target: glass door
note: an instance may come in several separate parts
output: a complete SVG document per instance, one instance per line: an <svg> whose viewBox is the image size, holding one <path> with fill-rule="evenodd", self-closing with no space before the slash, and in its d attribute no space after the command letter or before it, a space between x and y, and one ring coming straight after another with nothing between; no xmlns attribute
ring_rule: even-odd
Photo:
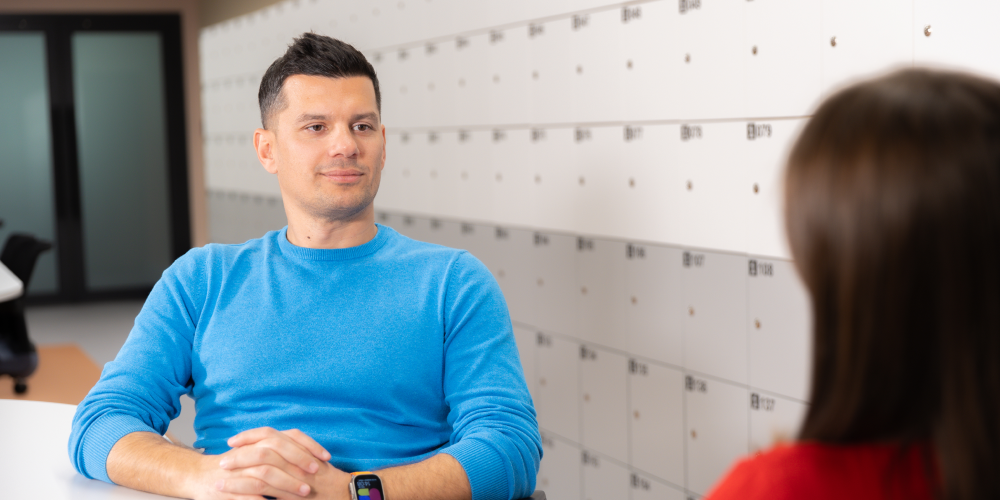
<svg viewBox="0 0 1000 500"><path fill-rule="evenodd" d="M56 250L42 257L28 290L28 299L61 301L115 297L144 297L166 267L190 246L180 42L180 21L177 15L15 16L0 16L0 119L0 178L0 239L13 231L26 232L54 242Z"/></svg>

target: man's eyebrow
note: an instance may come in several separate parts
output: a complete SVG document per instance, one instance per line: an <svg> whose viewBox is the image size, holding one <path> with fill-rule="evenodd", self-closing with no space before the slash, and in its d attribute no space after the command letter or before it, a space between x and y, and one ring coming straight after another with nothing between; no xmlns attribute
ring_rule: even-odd
<svg viewBox="0 0 1000 500"><path fill-rule="evenodd" d="M358 121L365 120L378 121L378 115L372 111L368 113L360 114L352 116L352 121Z"/></svg>
<svg viewBox="0 0 1000 500"><path fill-rule="evenodd" d="M327 119L327 115L308 114L304 113L299 116L296 121L299 122L312 121L316 120L317 121L324 121Z"/></svg>

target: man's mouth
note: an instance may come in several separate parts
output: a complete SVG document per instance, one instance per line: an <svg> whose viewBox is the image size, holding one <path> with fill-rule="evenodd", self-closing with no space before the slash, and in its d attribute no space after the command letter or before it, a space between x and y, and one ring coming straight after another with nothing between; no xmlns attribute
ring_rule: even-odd
<svg viewBox="0 0 1000 500"><path fill-rule="evenodd" d="M339 183L352 183L357 181L364 175L361 171L351 170L336 169L321 173L323 176L332 181Z"/></svg>

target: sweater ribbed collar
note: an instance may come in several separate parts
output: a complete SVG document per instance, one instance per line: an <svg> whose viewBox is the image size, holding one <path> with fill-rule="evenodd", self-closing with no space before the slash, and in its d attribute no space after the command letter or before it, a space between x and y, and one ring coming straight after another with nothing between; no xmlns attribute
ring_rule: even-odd
<svg viewBox="0 0 1000 500"><path fill-rule="evenodd" d="M391 237L392 229L377 223L377 233L373 239L359 246L340 249L316 249L297 246L287 240L287 226L280 230L277 236L279 247L282 253L293 258L318 261L341 261L359 258L372 254L380 249Z"/></svg>

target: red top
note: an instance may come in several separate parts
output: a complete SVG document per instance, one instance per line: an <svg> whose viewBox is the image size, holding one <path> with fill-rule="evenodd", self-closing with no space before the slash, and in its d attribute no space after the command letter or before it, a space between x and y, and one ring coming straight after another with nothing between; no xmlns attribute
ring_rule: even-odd
<svg viewBox="0 0 1000 500"><path fill-rule="evenodd" d="M916 446L902 453L897 445L871 444L840 446L811 443L796 443L788 445L782 445L738 462L708 496L708 500L753 500L757 499L778 500L806 499L817 500L877 500L888 499L931 500L932 496L921 455Z"/></svg>

